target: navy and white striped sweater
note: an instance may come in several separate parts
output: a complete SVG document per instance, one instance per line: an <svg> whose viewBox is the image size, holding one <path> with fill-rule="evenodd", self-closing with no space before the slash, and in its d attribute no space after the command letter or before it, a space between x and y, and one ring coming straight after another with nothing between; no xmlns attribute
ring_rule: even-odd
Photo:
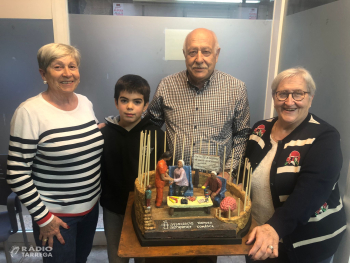
<svg viewBox="0 0 350 263"><path fill-rule="evenodd" d="M10 141L7 168L7 181L11 188L19 197L22 203L26 206L36 222L41 226L48 224L53 218L53 213L57 216L76 216L83 215L89 212L97 202L100 195L100 161L103 145L103 137L96 124L96 118L93 111L92 103L84 96L77 94L78 100L78 107L71 111L60 110L44 100L40 94L22 103L16 110L11 122Z"/></svg>

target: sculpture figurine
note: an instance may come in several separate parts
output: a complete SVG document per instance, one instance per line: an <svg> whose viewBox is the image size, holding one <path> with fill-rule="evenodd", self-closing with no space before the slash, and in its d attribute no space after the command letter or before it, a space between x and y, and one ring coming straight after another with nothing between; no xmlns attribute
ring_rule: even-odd
<svg viewBox="0 0 350 263"><path fill-rule="evenodd" d="M163 197L163 190L165 185L165 181L169 181L171 182L174 180L166 173L168 169L168 167L166 161L169 161L172 157L171 152L167 151L162 154L161 158L162 159L158 161L156 169L155 181L156 189L156 208L160 208L162 207Z"/></svg>
<svg viewBox="0 0 350 263"><path fill-rule="evenodd" d="M179 160L178 163L178 167L174 169L174 174L173 179L174 177L173 183L174 181L175 196L184 196L184 193L187 191L189 184L186 174L186 173L183 167L184 166L184 162L183 160Z"/></svg>
<svg viewBox="0 0 350 263"><path fill-rule="evenodd" d="M204 195L207 200L209 197L209 193L207 188L204 188Z"/></svg>
<svg viewBox="0 0 350 263"><path fill-rule="evenodd" d="M214 202L214 198L219 194L221 190L222 184L221 180L218 178L217 177L217 173L214 171L211 172L211 177L208 178L202 187L204 189L209 188L208 190L208 194L209 194L213 202Z"/></svg>
<svg viewBox="0 0 350 263"><path fill-rule="evenodd" d="M151 185L148 185L147 188L146 192L145 190L146 205L149 210L151 207L150 203L151 201L152 192L151 191Z"/></svg>
<svg viewBox="0 0 350 263"><path fill-rule="evenodd" d="M228 196L226 197L222 200L220 204L220 208L222 211L227 213L229 210L229 208L232 212L233 211L237 208L237 204L235 199L232 197Z"/></svg>

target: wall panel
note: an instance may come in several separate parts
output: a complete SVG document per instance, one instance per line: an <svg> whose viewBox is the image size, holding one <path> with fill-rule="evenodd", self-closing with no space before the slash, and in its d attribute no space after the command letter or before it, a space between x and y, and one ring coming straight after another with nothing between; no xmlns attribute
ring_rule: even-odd
<svg viewBox="0 0 350 263"><path fill-rule="evenodd" d="M78 92L88 96L93 103L95 112L101 122L105 116L117 114L113 101L114 87L117 80L125 74L137 74L147 79L151 86L151 97L152 97L161 79L166 76L185 69L185 61L164 61L164 53L165 29L191 29L203 27L213 30L217 35L221 48L217 69L224 71L240 79L246 83L248 89L248 93L251 110L251 124L263 118L270 38L271 26L271 21L251 20L221 19L186 18L150 17L120 17L92 15L79 15L71 14L69 18L70 22L71 44L79 48L82 54L81 77L81 83L78 88Z"/></svg>
<svg viewBox="0 0 350 263"><path fill-rule="evenodd" d="M51 7L52 1L50 0L0 0L0 18L23 19L52 19L52 14Z"/></svg>
<svg viewBox="0 0 350 263"><path fill-rule="evenodd" d="M0 69L0 124L0 154L7 154L11 118L16 108L25 100L45 90L47 86L43 84L38 69L38 65L36 57L37 52L40 47L46 44L53 42L53 27L51 19L0 19Z"/></svg>

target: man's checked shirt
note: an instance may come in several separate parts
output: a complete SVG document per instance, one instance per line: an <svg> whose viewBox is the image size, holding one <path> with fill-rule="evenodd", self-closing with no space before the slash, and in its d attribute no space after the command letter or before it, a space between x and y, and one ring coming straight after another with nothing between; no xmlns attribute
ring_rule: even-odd
<svg viewBox="0 0 350 263"><path fill-rule="evenodd" d="M243 82L225 73L215 70L202 89L199 89L190 83L187 76L187 70L168 76L161 80L153 99L148 108L148 113L151 117L151 120L160 126L166 123L167 141L170 151L173 152L175 133L176 135L176 146L175 161L182 159L182 150L184 144L184 150L183 159L186 165L189 165L190 159L191 143L193 137L193 147L192 154L197 153L208 154L208 146L210 141L209 155L216 155L216 148L220 156L221 168L224 154L224 148L226 145L225 169L231 169L231 155L233 147L234 149L234 155L233 170L237 168L240 157L244 153L250 126L250 117L249 106L246 87ZM202 137L202 145L200 142ZM183 138L185 142L183 145Z"/></svg>

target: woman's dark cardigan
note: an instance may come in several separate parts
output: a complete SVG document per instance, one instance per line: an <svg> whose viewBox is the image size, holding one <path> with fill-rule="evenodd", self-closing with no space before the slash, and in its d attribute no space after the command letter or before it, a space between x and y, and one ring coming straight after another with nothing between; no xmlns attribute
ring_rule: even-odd
<svg viewBox="0 0 350 263"><path fill-rule="evenodd" d="M346 227L345 213L339 192L338 181L342 163L342 155L340 147L340 136L336 129L314 115L308 114L307 118L290 134L278 143L277 151L273 161L270 173L270 186L275 212L266 223L271 225L276 231L288 250L288 255L291 262L318 262L331 256L335 253ZM254 170L271 148L270 136L272 128L277 118L257 122L253 127L253 131L249 138L246 154Z"/></svg>

